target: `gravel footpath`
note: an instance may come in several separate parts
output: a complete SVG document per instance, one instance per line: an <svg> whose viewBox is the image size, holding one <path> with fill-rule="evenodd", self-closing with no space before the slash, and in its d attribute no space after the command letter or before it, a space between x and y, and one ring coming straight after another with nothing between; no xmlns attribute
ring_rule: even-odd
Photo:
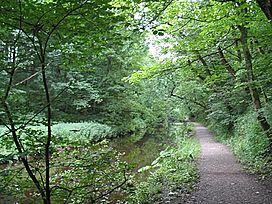
<svg viewBox="0 0 272 204"><path fill-rule="evenodd" d="M263 181L258 180L257 176L246 173L230 151L228 147L215 141L206 128L199 124L195 124L196 134L199 139L202 149L202 153L198 163L198 165L200 176L200 180L189 198L185 203L190 204L195 203L220 204L272 204L272 182L267 180ZM170 202L175 204L184 203L184 199L183 201L177 199L176 201Z"/></svg>

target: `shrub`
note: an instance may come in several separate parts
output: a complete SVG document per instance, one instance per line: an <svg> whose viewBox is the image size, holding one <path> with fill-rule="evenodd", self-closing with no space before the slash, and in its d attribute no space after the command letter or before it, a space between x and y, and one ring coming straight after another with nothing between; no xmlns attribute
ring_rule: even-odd
<svg viewBox="0 0 272 204"><path fill-rule="evenodd" d="M172 128L171 136L175 138L175 145L170 147L170 146L160 153L159 157L155 160L148 166L143 167L138 171L141 173L150 172L150 175L147 180L138 184L134 192L130 198L129 203L134 204L149 204L154 203L162 199L162 193L164 188L175 191L178 187L184 188L188 188L196 181L197 177L197 169L194 160L198 156L200 148L196 139L191 137L185 134L188 130L184 130L185 126L178 127Z"/></svg>
<svg viewBox="0 0 272 204"><path fill-rule="evenodd" d="M261 129L259 124L256 118L255 112L249 112L237 119L235 126L234 136L229 140L229 142L236 155L238 156L242 163L244 163L250 170L255 171L262 172L266 171L267 167L267 160L264 156L269 144L267 137Z"/></svg>

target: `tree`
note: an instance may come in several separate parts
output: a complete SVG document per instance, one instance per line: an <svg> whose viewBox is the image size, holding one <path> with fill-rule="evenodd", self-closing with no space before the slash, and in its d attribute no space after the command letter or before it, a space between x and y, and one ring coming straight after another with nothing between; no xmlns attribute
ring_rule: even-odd
<svg viewBox="0 0 272 204"><path fill-rule="evenodd" d="M272 3L271 0L257 0L257 2L259 6L262 10L265 15L266 15L267 19L271 21L272 19L272 5L271 7Z"/></svg>
<svg viewBox="0 0 272 204"><path fill-rule="evenodd" d="M53 96L51 90L54 88L50 85L52 74L52 66L50 61L54 60L53 53L60 50L64 56L62 45L68 45L76 41L75 46L84 44L89 45L94 42L91 47L99 51L102 44L115 44L120 39L117 30L124 27L119 23L124 20L125 10L117 12L119 8L111 1L60 1L5 1L1 3L1 11L2 15L0 21L2 26L1 33L4 37L2 41L5 50L4 55L4 61L1 62L5 67L2 71L5 75L7 83L2 88L1 100L4 114L1 118L2 122L8 129L10 133L6 133L1 137L12 134L12 138L17 150L19 159L22 162L27 173L35 185L44 203L51 204L51 194L56 186L51 186L51 167L50 160L52 153L52 132L53 102L66 91L67 85ZM46 135L39 144L43 146L41 156L44 162L42 166L44 170L40 171L31 165L28 155L27 147L19 132L32 122L40 113L45 113L47 131ZM25 99L25 96L19 93L25 90L30 91L24 86L32 83L30 81L38 82L44 96L43 100L38 93L38 104L34 105L34 111L28 108L27 112L33 111L31 116L27 119L20 121L16 118L16 113L12 111L14 106L22 107L25 101L14 101L14 92L17 98ZM32 72L31 75L27 75L28 70ZM33 69L27 67L33 65ZM60 71L58 67L53 69ZM37 140L39 136L34 134ZM42 173L37 175L37 172L46 172Z"/></svg>
<svg viewBox="0 0 272 204"><path fill-rule="evenodd" d="M271 29L269 22L265 21L262 13L255 2L218 1L200 2L195 2L173 1L167 8L164 13L158 20L156 30L160 30L165 36L162 45L168 44L172 44L172 49L169 45L165 52L172 52L171 57L175 56L173 71L182 70L183 74L193 72L195 80L199 83L199 87L204 86L207 90L208 97L200 99L205 101L207 112L207 118L225 129L230 130L234 129L235 119L241 114L245 113L249 107L254 107L256 114L256 118L259 122L262 129L270 141L270 150L271 148L271 137L270 122L268 119L268 114L263 112L263 108L268 105L267 103L270 93L267 89L269 85L264 81L269 78L269 74L270 66L262 66L270 56L270 51L268 47L269 42L266 36L267 31ZM178 96L182 99L192 90L187 90L183 95L178 95L173 92L173 95ZM257 24L263 24L262 29L256 29ZM194 100L190 100L190 104L195 104ZM164 66L162 63L161 67L162 71ZM261 35L260 30L265 34ZM266 90L263 94L261 90Z"/></svg>

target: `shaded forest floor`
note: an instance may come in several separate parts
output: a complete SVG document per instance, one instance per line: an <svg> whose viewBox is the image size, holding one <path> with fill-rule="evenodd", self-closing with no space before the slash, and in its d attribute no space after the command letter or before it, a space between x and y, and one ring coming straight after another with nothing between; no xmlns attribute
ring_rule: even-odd
<svg viewBox="0 0 272 204"><path fill-rule="evenodd" d="M206 203L211 204L226 203L239 204L243 203L258 204L272 204L272 182L268 180L264 181L260 181L257 176L248 174L237 161L228 147L215 141L212 135L208 132L207 128L199 124L196 124L196 134L200 141L202 152L198 164L200 179L194 190L186 202L187 203ZM180 199L177 199L170 203L176 204L185 202Z"/></svg>

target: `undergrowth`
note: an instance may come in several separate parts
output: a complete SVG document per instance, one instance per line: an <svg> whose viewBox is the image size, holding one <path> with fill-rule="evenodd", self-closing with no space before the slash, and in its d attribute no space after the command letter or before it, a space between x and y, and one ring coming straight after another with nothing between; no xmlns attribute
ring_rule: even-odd
<svg viewBox="0 0 272 204"><path fill-rule="evenodd" d="M210 126L211 131L215 133L217 140L225 144L229 145L239 160L244 166L248 170L253 173L259 173L265 176L272 175L272 167L271 160L272 160L271 156L267 156L266 151L268 149L269 143L268 139L264 132L262 131L258 122L256 118L255 112L251 111L241 116L235 121L233 131L231 134L225 131L221 131L215 130L214 126Z"/></svg>
<svg viewBox="0 0 272 204"><path fill-rule="evenodd" d="M171 129L171 136L174 139L174 143L163 151L161 151L159 157L153 161L150 165L143 167L137 172L142 173L150 172L150 176L144 181L137 184L133 194L131 195L128 203L133 204L146 204L160 202L162 201L163 194L164 189L168 189L168 191L177 191L178 189L182 189L185 191L189 190L198 177L197 173L197 169L194 161L197 157L200 151L200 148L198 142L195 138L188 136L190 127L188 126L177 126Z"/></svg>
<svg viewBox="0 0 272 204"><path fill-rule="evenodd" d="M261 129L259 124L253 112L251 112L239 118L236 123L235 126L234 136L229 139L229 143L231 146L234 152L238 157L239 159L250 171L265 174L271 174L271 163L268 162L272 160L270 155L270 159L265 153L269 146L269 142L267 137Z"/></svg>
<svg viewBox="0 0 272 204"><path fill-rule="evenodd" d="M139 140L134 134L125 138L115 138L116 142L111 141L110 143L100 142L95 145L96 141L102 140L105 138L112 138L113 134L110 127L102 124L91 122L87 123L60 123L52 126L53 133L54 137L53 141L51 162L54 167L51 172L52 184L59 186L64 186L68 189L72 189L73 193L70 197L70 200L84 201L86 191L94 199L98 197L96 189L102 192L107 192L107 184L109 189L121 183L127 177L127 182L120 191L116 191L106 198L105 203L112 202L118 203L127 200L127 203L134 204L154 203L162 200L165 189L174 192L181 189L187 191L192 185L197 178L197 173L196 166L194 161L199 152L199 145L195 138L191 137L192 133L192 126L182 124L171 127L170 133L158 131L156 135L143 137ZM20 172L21 164L15 162L7 163L8 160L16 161L18 157L10 137L7 136L0 139L1 149L0 161L7 166L0 174L5 174L1 183L0 188L6 186L9 181L9 188L5 188L5 195L11 195L11 200L26 200L30 203L37 198L36 193L31 182L25 172ZM18 132L26 148L25 152L31 163L39 172L44 166L40 163L43 153L42 145L46 135L46 128L43 126L31 126ZM55 203L59 203L67 196L65 191L57 190L52 195ZM74 190L79 185L83 184L87 186L91 183L95 183L94 189L87 188L78 192ZM11 184L8 179L14 177L14 172L19 172ZM0 132L5 133L8 129L1 127ZM18 183L20 187L15 188ZM31 195L25 194L29 191ZM18 195L18 191L23 192Z"/></svg>
<svg viewBox="0 0 272 204"><path fill-rule="evenodd" d="M56 148L68 146L79 146L83 144L87 141L91 143L95 143L106 139L114 137L113 133L112 128L106 125L94 122L84 122L80 123L62 123L54 124L52 127L53 138L52 139L52 148ZM30 126L20 130L19 129L17 133L21 141L25 147L25 154L32 155L32 156L43 151L43 144L46 140L47 130L46 126ZM8 162L9 160L18 159L17 152L11 134L2 135L9 132L7 128L3 126L0 126L0 164Z"/></svg>

